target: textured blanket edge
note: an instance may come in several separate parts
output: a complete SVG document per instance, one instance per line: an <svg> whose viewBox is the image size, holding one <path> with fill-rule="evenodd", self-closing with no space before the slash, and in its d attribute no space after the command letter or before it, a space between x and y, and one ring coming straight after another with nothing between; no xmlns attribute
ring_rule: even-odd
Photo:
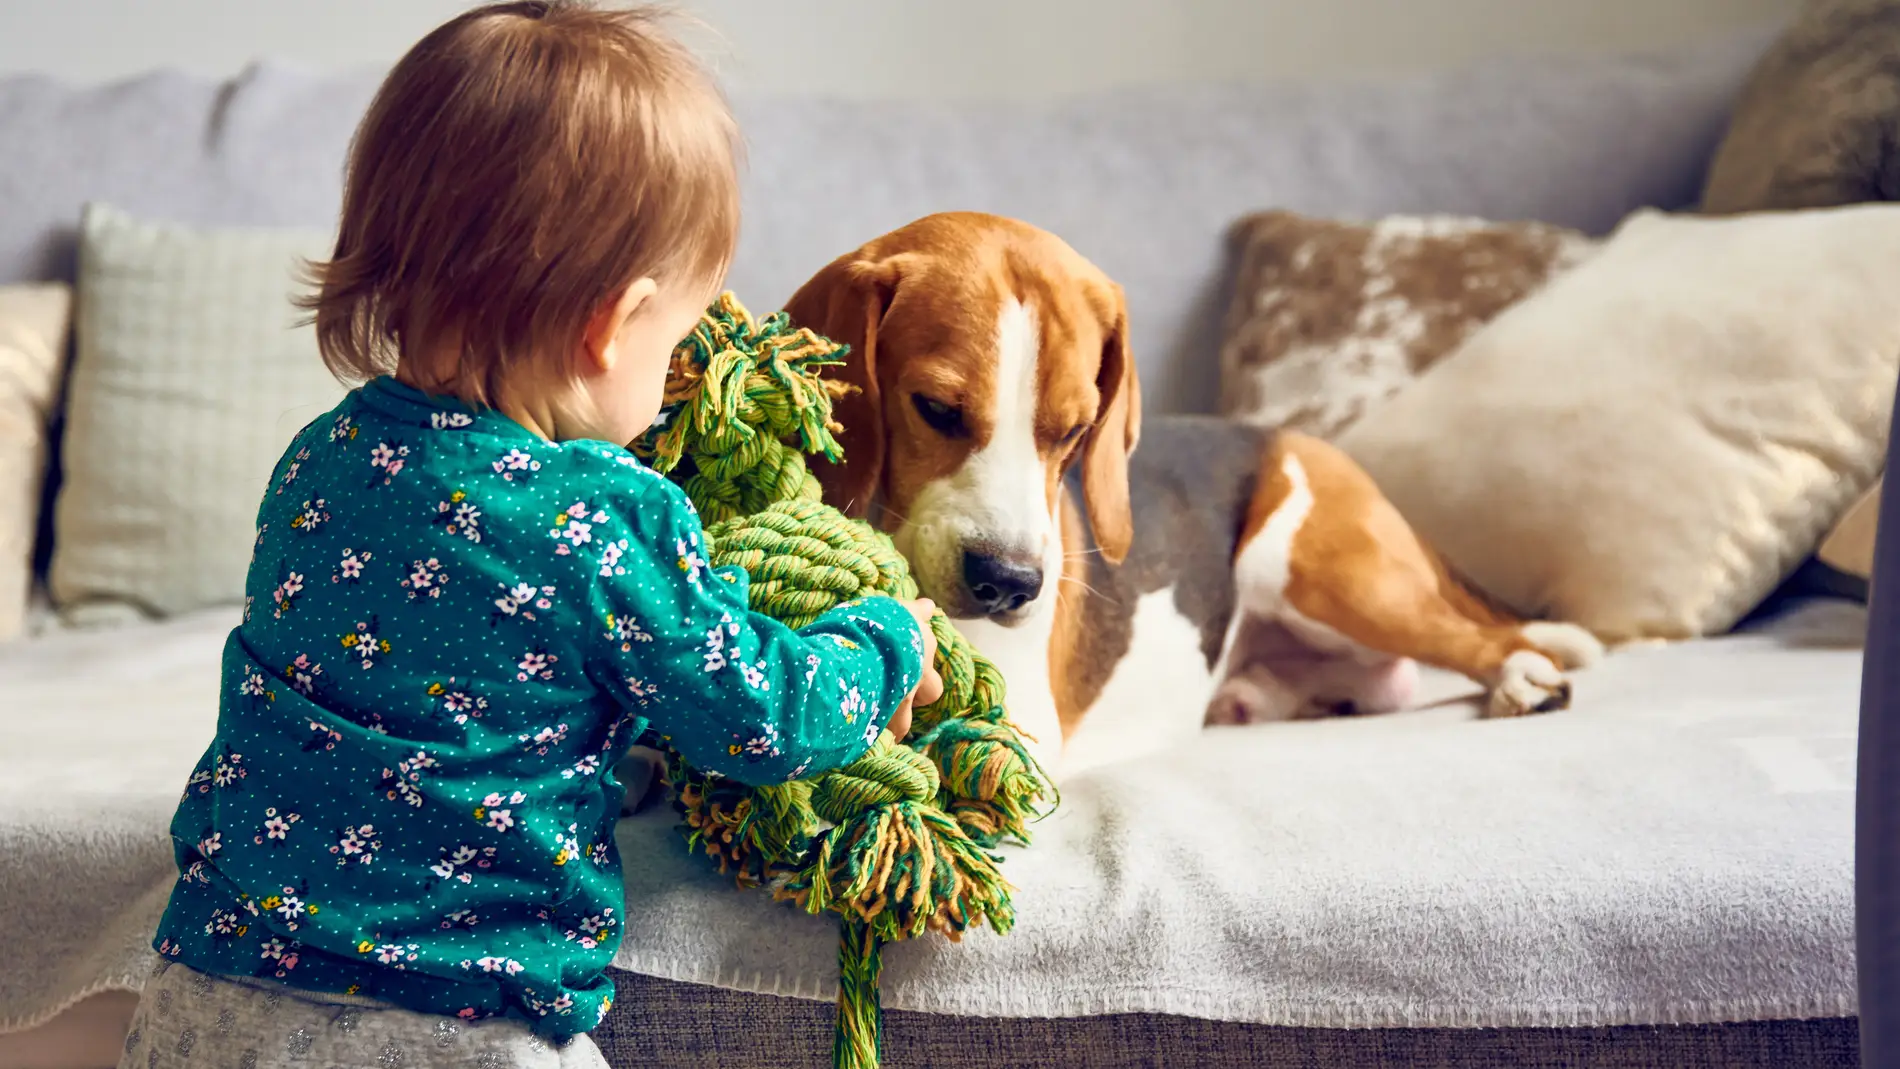
<svg viewBox="0 0 1900 1069"><path fill-rule="evenodd" d="M1852 994L1784 999L1691 1000L1663 1003L1618 1003L1561 1007L1424 1005L1406 1009L1246 1003L1187 992L1135 985L1082 997L1060 997L1024 984L986 994L979 1009L971 998L950 998L909 985L891 983L882 994L885 1009L982 1018L1058 1018L1153 1013L1265 1026L1343 1029L1508 1028L1575 1028L1720 1024L1858 1016L1858 1002ZM812 976L734 972L707 965L623 953L612 968L670 981L700 984L746 993L830 1002L836 998L837 982Z"/></svg>

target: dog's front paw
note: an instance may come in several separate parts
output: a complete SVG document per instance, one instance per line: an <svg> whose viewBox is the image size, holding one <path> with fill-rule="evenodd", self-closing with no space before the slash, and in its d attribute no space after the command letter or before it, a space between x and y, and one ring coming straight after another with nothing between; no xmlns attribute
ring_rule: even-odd
<svg viewBox="0 0 1900 1069"><path fill-rule="evenodd" d="M1485 716L1489 718L1514 717L1560 710L1569 707L1573 687L1562 671L1544 654L1528 650L1519 650L1506 657L1499 682L1491 691Z"/></svg>

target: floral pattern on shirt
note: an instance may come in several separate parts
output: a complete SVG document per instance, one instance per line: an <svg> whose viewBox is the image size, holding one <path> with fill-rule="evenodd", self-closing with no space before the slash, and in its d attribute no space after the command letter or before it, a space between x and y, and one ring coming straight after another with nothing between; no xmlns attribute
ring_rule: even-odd
<svg viewBox="0 0 1900 1069"><path fill-rule="evenodd" d="M473 1018L509 1012L553 1038L593 1029L607 1010L613 985L604 973L620 940L623 893L612 828L620 804L609 768L649 728L706 772L758 784L798 778L854 759L919 679L921 636L901 605L878 597L840 607L798 632L749 611L746 576L710 566L698 516L680 491L622 449L599 442L547 443L495 412L476 412L379 378L298 434L274 470L258 514L244 620L227 641L218 732L185 784L172 828L180 877L153 945L164 956L212 973L272 979L313 991L354 991L423 1012Z"/></svg>

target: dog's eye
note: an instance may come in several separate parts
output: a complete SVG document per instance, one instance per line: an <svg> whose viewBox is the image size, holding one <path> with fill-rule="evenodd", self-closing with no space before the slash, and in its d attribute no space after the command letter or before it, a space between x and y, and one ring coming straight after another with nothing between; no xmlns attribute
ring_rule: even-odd
<svg viewBox="0 0 1900 1069"><path fill-rule="evenodd" d="M933 429L942 434L953 437L962 435L965 430L962 409L920 394L914 394L912 398L913 404L920 417Z"/></svg>

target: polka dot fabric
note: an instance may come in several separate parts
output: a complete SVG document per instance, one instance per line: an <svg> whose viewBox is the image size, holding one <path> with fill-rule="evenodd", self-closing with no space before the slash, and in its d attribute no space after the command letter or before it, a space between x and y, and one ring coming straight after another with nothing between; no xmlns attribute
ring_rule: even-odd
<svg viewBox="0 0 1900 1069"><path fill-rule="evenodd" d="M844 604L798 632L748 610L745 574L711 567L699 518L681 491L619 447L596 442L547 443L507 418L376 379L300 432L276 467L259 511L243 621L226 642L218 733L188 782L171 827L181 874L154 943L162 955L208 973L266 979L309 991L360 994L421 1012L471 1019L515 1013L552 1038L591 1030L608 1010L623 891L613 833L620 792L610 769L627 746L649 730L700 769L757 785L836 768L861 754L921 676L921 637L909 612L887 597Z"/></svg>

